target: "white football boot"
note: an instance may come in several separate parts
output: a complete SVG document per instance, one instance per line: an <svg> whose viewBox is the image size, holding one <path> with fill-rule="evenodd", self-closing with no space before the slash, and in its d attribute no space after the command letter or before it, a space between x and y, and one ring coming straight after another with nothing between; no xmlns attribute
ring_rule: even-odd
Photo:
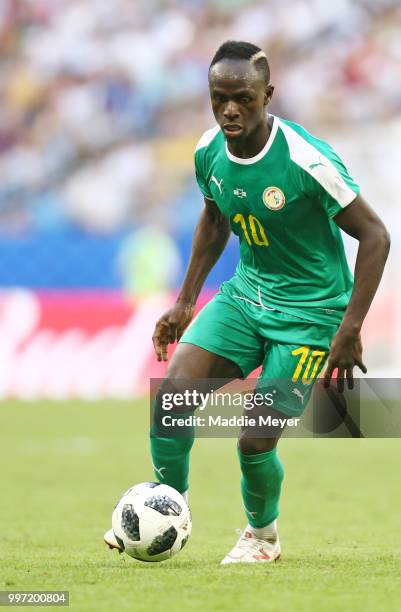
<svg viewBox="0 0 401 612"><path fill-rule="evenodd" d="M119 544L114 534L113 529L109 529L104 535L104 542L108 545L110 549L117 549L121 554L123 551L123 549Z"/></svg>
<svg viewBox="0 0 401 612"><path fill-rule="evenodd" d="M237 543L221 562L221 565L236 563L268 563L276 561L280 558L281 552L280 543L278 535L273 543L269 541L257 538L252 532L247 529L243 532L238 531L241 535Z"/></svg>

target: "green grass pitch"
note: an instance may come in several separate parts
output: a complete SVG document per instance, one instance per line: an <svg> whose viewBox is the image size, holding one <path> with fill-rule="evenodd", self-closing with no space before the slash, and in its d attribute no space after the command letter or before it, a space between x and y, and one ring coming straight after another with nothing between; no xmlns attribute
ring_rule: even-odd
<svg viewBox="0 0 401 612"><path fill-rule="evenodd" d="M0 589L5 590L70 590L70 609L83 611L134 610L214 610L367 611L399 610L401 597L401 545L400 515L401 497L399 474L400 440L282 440L281 454L286 470L280 527L283 550L282 560L274 565L220 567L219 562L236 540L235 527L245 527L238 482L239 476L234 440L199 440L193 450L190 500L193 516L193 531L189 543L177 557L160 564L144 564L107 549L102 540L103 532L109 527L112 509L121 492L134 483L153 479L147 447L148 406L146 402L3 404L0 409L1 446L0 451L2 482L0 512Z"/></svg>

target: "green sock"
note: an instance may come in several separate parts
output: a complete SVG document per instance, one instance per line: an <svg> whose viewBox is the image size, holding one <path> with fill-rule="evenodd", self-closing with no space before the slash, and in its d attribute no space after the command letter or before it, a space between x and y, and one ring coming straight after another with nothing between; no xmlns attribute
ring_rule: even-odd
<svg viewBox="0 0 401 612"><path fill-rule="evenodd" d="M249 455L243 454L239 448L238 453L242 474L241 485L241 489L246 515L250 525L255 528L262 528L274 521L277 517L279 513L279 501L282 481L284 476L284 471L276 449L267 452Z"/></svg>
<svg viewBox="0 0 401 612"><path fill-rule="evenodd" d="M180 493L184 493L188 488L189 461L190 451L193 444L194 438L162 438L151 435L150 444L154 470L156 478L160 483L169 485L177 489Z"/></svg>
<svg viewBox="0 0 401 612"><path fill-rule="evenodd" d="M193 445L195 434L195 428L189 425L177 428L176 429L164 427L161 420L164 415L170 415L185 419L189 416L193 415L193 412L182 414L176 414L163 411L160 406L160 403L157 397L154 404L153 419L150 434L150 446L154 470L156 478L159 482L173 487L181 493L184 493L188 488L188 480L190 451Z"/></svg>

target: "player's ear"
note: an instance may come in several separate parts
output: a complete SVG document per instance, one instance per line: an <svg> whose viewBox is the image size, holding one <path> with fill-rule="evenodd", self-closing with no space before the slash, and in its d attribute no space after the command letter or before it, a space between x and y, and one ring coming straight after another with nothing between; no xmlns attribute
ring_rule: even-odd
<svg viewBox="0 0 401 612"><path fill-rule="evenodd" d="M268 85L266 88L265 92L264 101L264 105L268 105L273 95L274 90L274 86L272 85Z"/></svg>

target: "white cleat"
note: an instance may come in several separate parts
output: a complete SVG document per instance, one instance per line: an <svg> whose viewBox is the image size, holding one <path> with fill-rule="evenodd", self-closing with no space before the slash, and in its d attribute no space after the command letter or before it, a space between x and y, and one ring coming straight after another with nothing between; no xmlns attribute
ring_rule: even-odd
<svg viewBox="0 0 401 612"><path fill-rule="evenodd" d="M222 561L220 565L235 563L268 563L276 561L280 558L281 550L278 534L276 540L272 542L255 537L253 533L247 530L245 530L241 535L236 545L226 556Z"/></svg>
<svg viewBox="0 0 401 612"><path fill-rule="evenodd" d="M123 551L123 549L118 542L112 529L109 529L104 535L104 542L108 545L110 549L117 549L121 554Z"/></svg>

